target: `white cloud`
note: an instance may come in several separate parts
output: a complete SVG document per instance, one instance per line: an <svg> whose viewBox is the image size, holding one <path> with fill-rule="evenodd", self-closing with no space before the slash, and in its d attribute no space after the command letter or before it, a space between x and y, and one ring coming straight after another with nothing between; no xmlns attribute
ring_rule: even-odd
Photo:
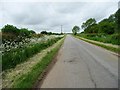
<svg viewBox="0 0 120 90"><path fill-rule="evenodd" d="M39 32L44 29L55 32L59 32L60 30L60 25L63 25L63 30L66 32L71 32L72 27L75 25L76 25L80 26L83 22L92 17L93 18L94 18L98 21L109 16L109 15L114 13L117 11L118 7L118 0L114 0L114 3L113 0L105 0L100 2L96 2L96 0L92 0L91 2L87 0L86 1L82 0L78 2L37 2L37 0L30 0L30 2L28 2L21 0L8 0L10 1L5 0L1 3L0 8L0 18L2 21L2 23L0 23L0 27L3 27L3 25L8 24L12 24L18 27L24 27L32 29L38 32Z"/></svg>

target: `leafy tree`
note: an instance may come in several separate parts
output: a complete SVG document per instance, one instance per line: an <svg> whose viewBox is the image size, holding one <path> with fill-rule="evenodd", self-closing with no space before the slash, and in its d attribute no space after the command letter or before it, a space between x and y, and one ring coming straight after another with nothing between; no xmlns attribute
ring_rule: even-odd
<svg viewBox="0 0 120 90"><path fill-rule="evenodd" d="M108 21L111 22L115 23L116 21L116 19L115 14L113 14L109 16Z"/></svg>
<svg viewBox="0 0 120 90"><path fill-rule="evenodd" d="M100 22L99 23L99 33L112 34L115 32L115 23L111 21L110 23L109 19L105 19Z"/></svg>
<svg viewBox="0 0 120 90"><path fill-rule="evenodd" d="M117 9L119 10L115 13L116 25L116 32L119 33L120 33L120 9Z"/></svg>
<svg viewBox="0 0 120 90"><path fill-rule="evenodd" d="M78 26L74 26L72 30L72 31L75 36L77 33L78 31L79 33L80 28Z"/></svg>
<svg viewBox="0 0 120 90"><path fill-rule="evenodd" d="M21 28L20 31L20 36L27 37L29 37L30 33L28 30L29 29L23 28Z"/></svg>
<svg viewBox="0 0 120 90"><path fill-rule="evenodd" d="M87 33L98 33L99 29L99 28L98 24L94 24L89 26L87 26L89 27L85 29L84 32Z"/></svg>
<svg viewBox="0 0 120 90"><path fill-rule="evenodd" d="M83 23L81 27L82 29L86 29L90 26L94 24L96 24L96 20L93 18L88 19L85 23Z"/></svg>
<svg viewBox="0 0 120 90"><path fill-rule="evenodd" d="M36 32L32 30L28 31L31 33L29 34L36 34Z"/></svg>
<svg viewBox="0 0 120 90"><path fill-rule="evenodd" d="M48 32L48 35L52 35L53 33L52 32Z"/></svg>
<svg viewBox="0 0 120 90"><path fill-rule="evenodd" d="M49 34L45 31L42 31L41 34Z"/></svg>

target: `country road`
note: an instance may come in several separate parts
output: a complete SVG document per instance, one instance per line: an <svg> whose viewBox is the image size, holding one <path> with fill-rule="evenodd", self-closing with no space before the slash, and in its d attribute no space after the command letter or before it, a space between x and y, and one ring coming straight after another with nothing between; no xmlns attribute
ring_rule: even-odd
<svg viewBox="0 0 120 90"><path fill-rule="evenodd" d="M47 75L43 82L43 84L37 87L44 88L117 88L118 86L118 56L115 55L109 51L106 50L102 48L88 43L79 39L72 37L74 36L68 35L67 35L63 45L62 46L59 52L57 57L57 61L51 70Z"/></svg>

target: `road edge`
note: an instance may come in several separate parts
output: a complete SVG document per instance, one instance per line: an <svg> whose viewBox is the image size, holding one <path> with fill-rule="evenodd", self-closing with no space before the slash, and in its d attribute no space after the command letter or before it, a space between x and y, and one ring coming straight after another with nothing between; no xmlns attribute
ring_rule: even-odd
<svg viewBox="0 0 120 90"><path fill-rule="evenodd" d="M74 37L84 41L92 44L100 47L105 49L109 51L111 51L111 53L115 55L120 57L120 48L119 47L117 48L110 46L109 46L102 44L94 42L92 41L94 40L90 40L82 37L72 35L74 36Z"/></svg>
<svg viewBox="0 0 120 90"><path fill-rule="evenodd" d="M43 82L47 76L54 66L57 61L57 57L61 48L63 45L64 41L66 37L60 42L60 43L58 47L59 48L55 47L54 49L57 48L57 52L56 50L55 56L54 54L52 60L46 68L45 70L44 68L44 70L38 78L38 79L35 83L32 88L40 88L42 86Z"/></svg>

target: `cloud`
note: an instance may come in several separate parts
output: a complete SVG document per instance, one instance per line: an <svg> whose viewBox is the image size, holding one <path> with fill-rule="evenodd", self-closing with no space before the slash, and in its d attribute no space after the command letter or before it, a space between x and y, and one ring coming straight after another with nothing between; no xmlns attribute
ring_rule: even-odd
<svg viewBox="0 0 120 90"><path fill-rule="evenodd" d="M94 18L98 21L103 20L101 19L106 18L111 14L112 14L116 12L118 8L118 4L117 0L114 2L95 2L94 0L91 2L82 2L84 1L78 2L17 2L13 0L15 2L7 2L6 0L0 4L0 18L2 21L2 23L0 23L0 27L3 27L3 25L8 24L12 24L18 27L24 27L32 29L36 31L37 32L41 32L42 30L46 30L56 32L60 32L60 26L63 25L63 28L64 32L71 32L72 27L75 25L81 26L81 24L90 18ZM109 1L111 0L106 0Z"/></svg>

